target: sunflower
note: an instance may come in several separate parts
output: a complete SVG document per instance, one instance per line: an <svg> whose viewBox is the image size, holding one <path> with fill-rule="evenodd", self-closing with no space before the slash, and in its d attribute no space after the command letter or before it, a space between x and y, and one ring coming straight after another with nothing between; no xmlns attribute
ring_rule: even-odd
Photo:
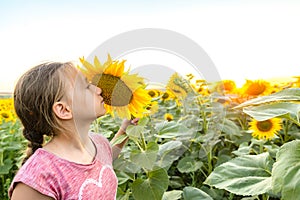
<svg viewBox="0 0 300 200"><path fill-rule="evenodd" d="M84 67L78 67L91 83L101 88L102 90L102 96L104 100L104 105L108 113L114 117L115 112L120 118L125 118L129 119L133 116L134 117L142 117L146 110L147 105L151 102L151 98L145 88L144 78L140 77L136 74L129 74L129 70L125 72L124 70L125 66L125 60L121 61L113 61L109 54L107 61L102 65L99 61L96 55L94 61L94 66L83 58L80 58L80 61Z"/></svg>
<svg viewBox="0 0 300 200"><path fill-rule="evenodd" d="M236 83L232 80L223 80L222 82L222 86L221 86L225 93L234 93L237 87L236 88Z"/></svg>
<svg viewBox="0 0 300 200"><path fill-rule="evenodd" d="M193 92L193 90L189 82L181 76L176 72L169 78L169 80L166 87L169 90L179 99L185 99L188 94L189 93Z"/></svg>
<svg viewBox="0 0 300 200"><path fill-rule="evenodd" d="M0 124L4 121L5 122L14 121L14 117L12 113L9 111L1 111L0 114Z"/></svg>
<svg viewBox="0 0 300 200"><path fill-rule="evenodd" d="M168 121L172 121L174 118L172 114L168 113L167 112L164 116L164 119Z"/></svg>
<svg viewBox="0 0 300 200"><path fill-rule="evenodd" d="M256 96L267 95L271 93L272 91L272 90L271 86L269 82L264 80L246 80L246 83L242 86L241 91L243 95L250 96Z"/></svg>
<svg viewBox="0 0 300 200"><path fill-rule="evenodd" d="M152 115L156 113L159 109L159 106L157 101L153 101L147 106L146 110L147 108L148 113L146 114L151 115Z"/></svg>
<svg viewBox="0 0 300 200"><path fill-rule="evenodd" d="M254 137L258 137L258 139L272 139L279 130L281 130L282 127L280 118L273 118L271 119L270 119L262 121L258 121L254 119L252 119L252 121L248 124L250 125L249 130L251 130L253 131L252 136Z"/></svg>
<svg viewBox="0 0 300 200"><path fill-rule="evenodd" d="M162 97L160 97L162 101L167 101L175 98L174 94L171 92L173 91L167 90L160 96Z"/></svg>
<svg viewBox="0 0 300 200"><path fill-rule="evenodd" d="M197 88L197 93L202 95L203 96L209 96L210 95L210 91L207 85L204 84L202 85L201 86Z"/></svg>
<svg viewBox="0 0 300 200"><path fill-rule="evenodd" d="M148 94L151 98L155 98L159 96L160 96L161 91L156 89L150 89L152 90L148 90Z"/></svg>

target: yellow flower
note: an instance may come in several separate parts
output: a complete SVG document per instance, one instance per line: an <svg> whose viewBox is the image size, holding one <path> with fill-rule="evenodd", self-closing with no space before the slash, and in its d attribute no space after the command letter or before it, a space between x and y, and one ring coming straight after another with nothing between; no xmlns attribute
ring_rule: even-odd
<svg viewBox="0 0 300 200"><path fill-rule="evenodd" d="M83 58L79 59L85 68L79 67L82 72L92 84L96 85L102 89L102 94L107 112L114 116L115 112L120 118L125 118L129 119L133 116L134 117L142 117L146 111L146 107L150 102L151 98L145 88L144 79L136 74L129 74L129 70L124 72L125 65L124 67L125 59L121 62L117 61L113 61L109 54L107 61L102 65L98 59L95 55L94 61L94 65L88 62Z"/></svg>
<svg viewBox="0 0 300 200"><path fill-rule="evenodd" d="M172 121L174 118L172 114L168 113L167 112L164 116L164 119L168 121Z"/></svg>
<svg viewBox="0 0 300 200"><path fill-rule="evenodd" d="M148 90L148 95L152 98L154 98L160 96L161 91L156 89L150 89L152 90Z"/></svg>
<svg viewBox="0 0 300 200"><path fill-rule="evenodd" d="M232 80L221 80L223 81L219 81L212 83L210 83L212 91L218 92L220 94L233 94L235 93L237 88L235 82Z"/></svg>
<svg viewBox="0 0 300 200"><path fill-rule="evenodd" d="M15 122L16 120L16 116L14 111L13 100L12 98L4 98L0 99L0 125L3 122L8 122L10 121Z"/></svg>
<svg viewBox="0 0 300 200"><path fill-rule="evenodd" d="M171 100L169 99L174 99L175 97L171 91L168 90L166 91L161 95L161 99L164 101Z"/></svg>
<svg viewBox="0 0 300 200"><path fill-rule="evenodd" d="M0 114L0 124L4 121L5 122L14 121L14 119L13 114L9 111L1 111Z"/></svg>
<svg viewBox="0 0 300 200"><path fill-rule="evenodd" d="M252 121L248 124L250 125L249 130L253 130L252 135L254 137L258 137L258 139L272 139L279 130L281 130L282 127L280 118L273 118L271 119L270 119L262 121L258 121L254 119L252 119Z"/></svg>
<svg viewBox="0 0 300 200"><path fill-rule="evenodd" d="M243 95L250 96L254 96L267 95L271 93L272 91L272 89L270 83L264 80L253 80L255 81L250 80L246 80L246 83L242 86L241 91Z"/></svg>
<svg viewBox="0 0 300 200"><path fill-rule="evenodd" d="M221 85L222 89L225 93L234 93L236 89L236 85L234 81L232 80L223 80Z"/></svg>
<svg viewBox="0 0 300 200"><path fill-rule="evenodd" d="M166 87L169 90L179 99L184 99L188 94L189 93L193 92L192 88L189 82L177 73L175 72L169 79L169 80Z"/></svg>
<svg viewBox="0 0 300 200"><path fill-rule="evenodd" d="M210 95L210 91L207 85L204 84L202 85L201 86L197 88L197 92L202 95L205 96L209 96Z"/></svg>
<svg viewBox="0 0 300 200"><path fill-rule="evenodd" d="M147 106L146 110L147 108L148 114L148 115L152 115L156 113L159 109L159 106L157 101L153 101Z"/></svg>

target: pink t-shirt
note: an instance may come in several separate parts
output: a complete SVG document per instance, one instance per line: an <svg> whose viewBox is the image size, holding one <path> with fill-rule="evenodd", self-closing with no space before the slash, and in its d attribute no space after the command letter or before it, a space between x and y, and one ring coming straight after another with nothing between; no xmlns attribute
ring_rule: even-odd
<svg viewBox="0 0 300 200"><path fill-rule="evenodd" d="M112 166L112 150L109 142L106 138L99 134L91 134L89 135L96 146L97 152L95 158L91 164L78 164L61 158L43 149L38 149L26 162L20 169L14 178L9 190L9 197L11 197L14 188L17 182L22 182L43 194L51 197L57 200L101 200L99 199L111 200L116 198L116 193L118 182Z"/></svg>

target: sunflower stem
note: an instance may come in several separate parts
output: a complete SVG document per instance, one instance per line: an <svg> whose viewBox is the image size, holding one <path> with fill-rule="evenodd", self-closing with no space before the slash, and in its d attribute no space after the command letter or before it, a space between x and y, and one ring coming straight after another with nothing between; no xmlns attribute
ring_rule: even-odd
<svg viewBox="0 0 300 200"><path fill-rule="evenodd" d="M286 143L290 139L288 134L290 126L293 124L291 123L296 123L298 126L297 122L298 124L298 122L291 118L290 120L292 121L286 120L284 122L284 141L282 142Z"/></svg>
<svg viewBox="0 0 300 200"><path fill-rule="evenodd" d="M192 183L191 186L194 187L196 186L195 174L194 170L193 173L192 171L190 175L192 179Z"/></svg>
<svg viewBox="0 0 300 200"><path fill-rule="evenodd" d="M142 131L140 135L141 135L141 142L144 150L146 150L146 146L147 146L145 141L144 134Z"/></svg>
<svg viewBox="0 0 300 200"><path fill-rule="evenodd" d="M204 106L201 100L202 99L197 98L196 97L198 105L200 105L200 111L201 109L200 114L200 115L203 121L202 123L203 127L203 134L206 134L207 132L208 127L207 126L208 123L207 122L205 110L205 104Z"/></svg>
<svg viewBox="0 0 300 200"><path fill-rule="evenodd" d="M137 146L138 146L141 151L145 151L144 150L141 145L140 145L138 141L134 140L133 140Z"/></svg>
<svg viewBox="0 0 300 200"><path fill-rule="evenodd" d="M211 174L212 170L213 172L212 159L212 149L210 149L207 156L208 162L208 174Z"/></svg>
<svg viewBox="0 0 300 200"><path fill-rule="evenodd" d="M269 200L269 195L267 194L262 194L262 200Z"/></svg>
<svg viewBox="0 0 300 200"><path fill-rule="evenodd" d="M263 151L264 145L263 145L265 142L265 140L261 141L260 140L259 147L259 152L260 154L264 152Z"/></svg>
<svg viewBox="0 0 300 200"><path fill-rule="evenodd" d="M298 126L300 127L300 123L294 119L292 118L287 118Z"/></svg>

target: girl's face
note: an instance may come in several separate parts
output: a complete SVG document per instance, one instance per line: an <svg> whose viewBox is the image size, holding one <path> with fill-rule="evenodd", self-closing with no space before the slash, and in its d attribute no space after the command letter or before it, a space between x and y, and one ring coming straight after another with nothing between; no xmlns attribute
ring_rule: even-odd
<svg viewBox="0 0 300 200"><path fill-rule="evenodd" d="M103 97L101 95L102 90L100 88L89 83L86 78L80 71L76 69L76 72L72 76L73 82L71 88L70 94L71 100L71 109L73 113L74 119L79 120L84 120L88 122L91 122L97 118L104 115L106 112L104 105Z"/></svg>

